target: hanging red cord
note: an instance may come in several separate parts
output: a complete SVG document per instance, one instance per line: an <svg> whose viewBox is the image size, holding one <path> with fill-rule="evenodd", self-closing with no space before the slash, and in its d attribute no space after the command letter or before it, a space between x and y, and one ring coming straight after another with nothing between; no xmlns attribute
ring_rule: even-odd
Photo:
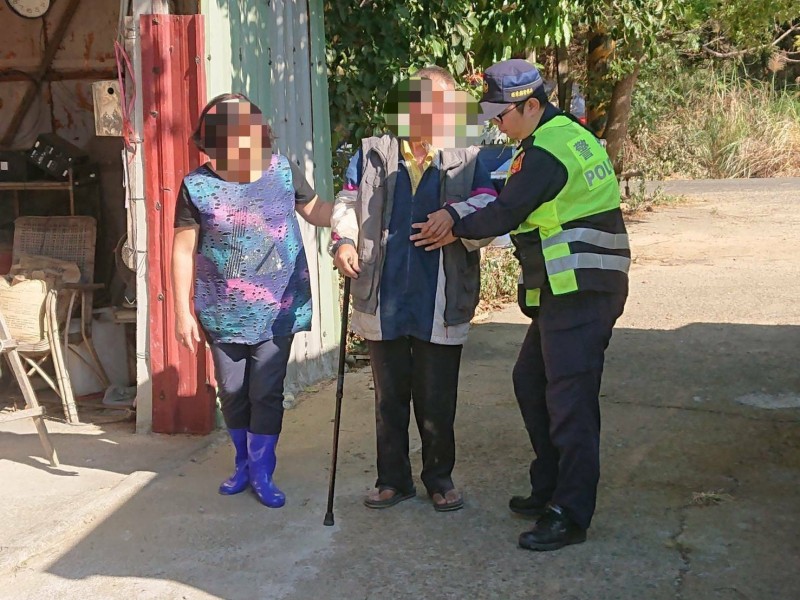
<svg viewBox="0 0 800 600"><path fill-rule="evenodd" d="M135 102L136 94L136 88L133 68L129 57L123 46L119 41L115 41L114 46L120 92L121 96L122 130L122 136L126 150L130 153L131 160L135 152L135 146L133 142L134 131L131 121L131 116ZM125 83L125 75L127 74L131 83L131 92L129 99Z"/></svg>

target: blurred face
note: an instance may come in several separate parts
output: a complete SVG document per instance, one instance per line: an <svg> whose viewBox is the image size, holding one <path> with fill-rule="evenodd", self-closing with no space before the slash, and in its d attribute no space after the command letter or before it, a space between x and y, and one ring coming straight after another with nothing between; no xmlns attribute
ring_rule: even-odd
<svg viewBox="0 0 800 600"><path fill-rule="evenodd" d="M257 170L264 170L269 166L272 156L271 143L263 116L249 102L236 100L221 103L213 107L206 115L202 134L206 153L216 161L217 169L225 171L244 174Z"/></svg>
<svg viewBox="0 0 800 600"><path fill-rule="evenodd" d="M426 142L438 148L456 148L472 145L480 134L481 129L478 124L478 116L479 108L477 102L466 92L454 90L452 86L439 79L425 79L413 78L398 83L388 96L385 108L385 118L389 129L396 135L408 139L413 142Z"/></svg>

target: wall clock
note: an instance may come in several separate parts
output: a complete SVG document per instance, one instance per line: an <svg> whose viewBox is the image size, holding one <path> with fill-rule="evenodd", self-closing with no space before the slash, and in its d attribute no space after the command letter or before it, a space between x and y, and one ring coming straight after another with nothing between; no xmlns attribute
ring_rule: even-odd
<svg viewBox="0 0 800 600"><path fill-rule="evenodd" d="M51 0L5 0L14 13L22 17L32 19L41 18L47 13L51 6Z"/></svg>

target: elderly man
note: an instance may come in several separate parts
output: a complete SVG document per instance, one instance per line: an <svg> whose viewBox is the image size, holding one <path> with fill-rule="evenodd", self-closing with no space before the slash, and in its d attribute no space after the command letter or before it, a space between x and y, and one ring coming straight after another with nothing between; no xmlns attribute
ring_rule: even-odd
<svg viewBox="0 0 800 600"><path fill-rule="evenodd" d="M466 123L467 95L455 91L455 79L445 70L431 66L400 83L390 95L386 110L387 122L396 133L364 139L347 169L345 186L334 207L332 253L341 272L352 279L353 331L367 339L375 384L378 477L375 490L363 501L371 509L387 508L416 495L410 463L408 431L411 401L422 441L422 480L437 512L462 509L464 500L452 480L455 457L454 424L461 353L479 297L479 244L459 242L431 254L411 243L412 225L448 203L469 201L479 207L496 196L488 172L477 160L478 149L440 150L466 140L466 131L455 131L456 123Z"/></svg>

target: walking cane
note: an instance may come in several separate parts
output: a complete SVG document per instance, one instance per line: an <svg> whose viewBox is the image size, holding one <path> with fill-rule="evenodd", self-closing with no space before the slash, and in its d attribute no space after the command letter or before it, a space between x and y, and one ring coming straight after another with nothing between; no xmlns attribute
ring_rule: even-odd
<svg viewBox="0 0 800 600"><path fill-rule="evenodd" d="M334 515L333 508L340 426L341 411L343 394L348 325L350 289L351 278L345 277L344 286L344 294L342 311L338 371L334 425L331 469L330 473L327 509L324 520L324 526L334 526Z"/></svg>

